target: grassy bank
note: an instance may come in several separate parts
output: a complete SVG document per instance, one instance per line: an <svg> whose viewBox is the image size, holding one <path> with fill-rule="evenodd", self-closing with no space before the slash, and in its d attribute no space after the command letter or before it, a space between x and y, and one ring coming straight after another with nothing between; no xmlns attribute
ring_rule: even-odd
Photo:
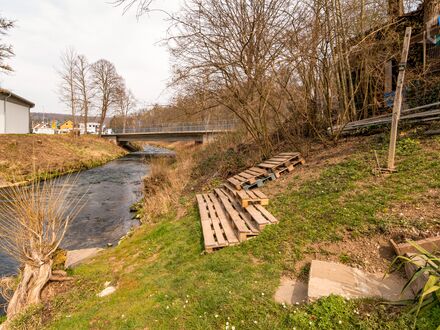
<svg viewBox="0 0 440 330"><path fill-rule="evenodd" d="M309 164L296 174L271 183L265 190L272 197L270 209L280 220L280 224L267 227L261 235L238 246L223 249L208 255L204 254L201 230L193 193L189 192L178 200L182 212L170 211L156 219L155 224L146 224L117 247L106 251L97 259L74 270L76 280L71 289L16 321L17 328L43 323L35 328L64 329L307 329L409 329L413 318L403 309L383 305L373 300L345 300L339 297L329 297L307 306L283 306L274 302L272 298L282 276L303 277L307 276L307 265L303 262L318 249L323 258L332 257L326 249L333 244L343 245L361 238L371 240L380 235L384 240L408 233L417 238L440 230L438 203L440 192L440 139L420 140L407 138L399 141L398 154L399 172L390 176L376 176L371 172L375 162L372 149L379 150L380 155L386 155L386 141L375 139L348 142L335 149L318 149L307 159ZM440 323L440 306L428 312L422 313L418 325L418 329L435 329ZM102 290L107 280L117 287L117 293L100 299L95 295ZM340 255L332 256L361 266L362 260L355 260L348 246L343 259ZM361 246L369 254L378 254L377 247Z"/></svg>
<svg viewBox="0 0 440 330"><path fill-rule="evenodd" d="M55 176L68 172L97 166L124 155L125 151L112 143L103 139L93 136L88 136L74 137L67 135L0 135L0 186L34 179L37 177Z"/></svg>

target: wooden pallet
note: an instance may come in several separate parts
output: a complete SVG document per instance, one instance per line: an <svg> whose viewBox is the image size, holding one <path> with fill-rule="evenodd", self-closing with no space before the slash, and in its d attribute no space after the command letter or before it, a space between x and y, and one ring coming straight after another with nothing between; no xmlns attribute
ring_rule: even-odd
<svg viewBox="0 0 440 330"><path fill-rule="evenodd" d="M218 196L226 196L231 202L234 207L242 216L248 226L253 230L253 234L258 234L266 225L279 222L276 218L261 205L250 205L245 208L241 206L239 202L235 200L229 190L225 189L216 189L215 192Z"/></svg>
<svg viewBox="0 0 440 330"><path fill-rule="evenodd" d="M255 236L259 234L259 230L257 224L253 220L249 214L231 194L223 189L215 189L214 191L217 197L220 199L224 206L230 219L235 223L239 223L241 227L239 231L240 235L239 237L240 241L247 240L249 236Z"/></svg>
<svg viewBox="0 0 440 330"><path fill-rule="evenodd" d="M259 189L247 190L237 190L229 184L225 184L223 187L228 190L231 194L237 198L241 204L242 207L246 208L251 204L257 204L262 205L264 206L269 204L269 200L267 196L261 191Z"/></svg>
<svg viewBox="0 0 440 330"><path fill-rule="evenodd" d="M227 246L234 245L239 243L239 239L237 236L236 230L228 220L224 209L214 194L210 193L211 194L203 194L195 195L198 203L204 240L205 249L207 252L211 252L216 249Z"/></svg>
<svg viewBox="0 0 440 330"><path fill-rule="evenodd" d="M256 167L252 167L247 170L227 179L228 183L232 185L236 190L240 190L246 185L254 185L256 184L263 179L269 176L269 174L267 170L262 168Z"/></svg>
<svg viewBox="0 0 440 330"><path fill-rule="evenodd" d="M274 174L277 179L281 174L285 172L289 172L293 171L296 165L305 163L305 160L301 157L300 153L294 152L296 153L282 153L272 158L267 160L262 163L258 164L258 167L265 169Z"/></svg>

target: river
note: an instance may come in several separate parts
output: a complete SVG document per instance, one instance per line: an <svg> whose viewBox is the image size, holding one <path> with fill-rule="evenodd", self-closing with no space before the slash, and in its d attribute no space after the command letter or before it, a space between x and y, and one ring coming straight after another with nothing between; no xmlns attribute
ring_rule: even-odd
<svg viewBox="0 0 440 330"><path fill-rule="evenodd" d="M75 219L70 225L63 241L61 247L69 250L96 247L105 247L109 244L115 245L131 228L139 225L138 221L133 219L133 215L129 210L131 205L142 198L142 177L148 174L148 167L145 157L150 155L165 154L170 154L169 150L148 146L144 152L131 153L125 157L110 162L103 166L79 172L73 194L86 194L85 205ZM14 275L17 270L17 264L12 258L0 253L0 276Z"/></svg>

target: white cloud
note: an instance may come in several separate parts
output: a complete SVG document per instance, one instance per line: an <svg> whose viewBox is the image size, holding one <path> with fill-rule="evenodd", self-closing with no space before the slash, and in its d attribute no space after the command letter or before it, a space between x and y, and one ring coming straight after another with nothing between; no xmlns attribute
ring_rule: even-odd
<svg viewBox="0 0 440 330"><path fill-rule="evenodd" d="M56 70L61 52L71 45L78 53L85 54L90 63L104 57L114 63L118 71L126 80L127 85L139 99L147 104L167 102L170 92L165 90L170 74L169 56L166 48L160 42L166 35L167 23L163 14L156 13L136 19L134 9L122 16L122 8L112 6L111 1L101 0L0 0L1 15L16 21L16 26L6 38L13 46L16 55L10 62L16 72L9 75L0 75L0 85L36 103L36 111L57 112L67 112L64 105L58 101L57 86L59 81ZM166 5L160 4L170 11L177 10L182 0L167 0Z"/></svg>

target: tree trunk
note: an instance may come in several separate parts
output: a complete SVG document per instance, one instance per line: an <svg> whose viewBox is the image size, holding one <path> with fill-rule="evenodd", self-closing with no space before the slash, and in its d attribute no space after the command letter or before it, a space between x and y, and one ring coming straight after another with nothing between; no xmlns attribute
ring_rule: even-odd
<svg viewBox="0 0 440 330"><path fill-rule="evenodd" d="M20 282L12 298L9 302L7 310L7 314L8 320L10 320L17 315L25 310L28 306L40 303L42 290L49 280L52 272L52 260L37 266L27 264L25 265Z"/></svg>

